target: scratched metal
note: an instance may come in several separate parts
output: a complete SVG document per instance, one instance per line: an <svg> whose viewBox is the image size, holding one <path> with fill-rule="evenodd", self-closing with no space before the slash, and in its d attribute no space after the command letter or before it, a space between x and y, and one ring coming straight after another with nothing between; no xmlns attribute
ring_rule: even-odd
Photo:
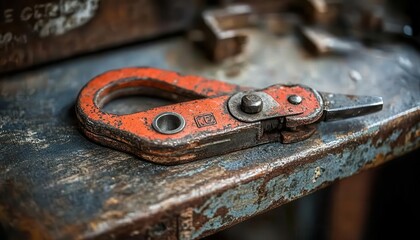
<svg viewBox="0 0 420 240"><path fill-rule="evenodd" d="M314 58L304 52L292 36L280 37L258 32L250 32L251 40L243 62L229 62L222 65L212 65L181 36L111 51L76 59L14 75L1 77L0 87L0 220L6 232L15 239L63 239L160 238L176 238L185 239L202 237L307 194L338 179L352 175L363 169L375 166L420 147L420 55L409 46L397 45L384 45L375 49L363 49L341 57ZM320 91L367 95L378 95L384 97L384 110L369 116L337 122L320 123L314 136L305 141L293 144L273 143L221 156L176 166L162 166L143 161L130 155L101 146L87 140L78 129L74 113L74 102L81 87L94 76L107 70L128 66L149 66L174 70L189 74L197 74L255 87L265 87L271 84L295 82L308 85Z"/></svg>

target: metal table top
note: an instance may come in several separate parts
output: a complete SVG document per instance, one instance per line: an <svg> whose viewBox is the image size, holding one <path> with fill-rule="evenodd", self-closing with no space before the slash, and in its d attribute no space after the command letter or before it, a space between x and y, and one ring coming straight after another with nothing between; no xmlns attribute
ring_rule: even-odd
<svg viewBox="0 0 420 240"><path fill-rule="evenodd" d="M7 76L2 76L0 82L0 221L12 236L36 239L55 239L133 237L164 237L185 239L202 237L305 195L337 180L355 174L361 170L378 165L420 147L420 55L408 45L390 44L375 48L364 48L343 56L312 57L306 53L293 36L280 37L256 31L250 31L251 39L243 62L232 62L221 65L211 64L182 37L176 36L85 56ZM86 139L78 129L74 111L75 100L81 87L94 76L108 70L128 66L148 66L174 70L187 74L194 74L255 87L264 87L277 83L303 83L321 91L365 95L376 95L384 97L384 110L378 113L354 119L319 124L317 133L308 140L294 144L273 143L225 155L176 166L161 166L144 161L130 155L98 145ZM135 99L125 107L135 109Z"/></svg>

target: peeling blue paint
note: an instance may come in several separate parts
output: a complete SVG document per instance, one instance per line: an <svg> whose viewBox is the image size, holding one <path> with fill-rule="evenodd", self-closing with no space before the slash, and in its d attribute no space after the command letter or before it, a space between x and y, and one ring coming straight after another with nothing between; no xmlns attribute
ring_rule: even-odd
<svg viewBox="0 0 420 240"><path fill-rule="evenodd" d="M268 208L277 202L282 201L288 202L316 189L326 182L331 182L337 179L353 175L370 162L379 154L385 155L391 153L398 155L401 152L407 152L407 146L393 148L389 145L400 137L402 130L398 129L386 138L376 142L376 144L381 143L380 146L375 146L370 138L365 144L358 145L352 150L347 149L340 153L336 154L330 154L314 162L302 165L295 168L293 172L286 174L282 174L269 180L264 186L264 180L260 179L239 185L235 188L226 191L218 196L214 196L209 199L199 208L194 209L195 213L205 216L208 220L199 229L195 229L192 236L195 238L200 236L207 231L217 230L235 220L252 216ZM217 215L217 211L221 208L226 208L229 212L223 216ZM376 127L373 127L368 130L374 136L380 129ZM420 140L418 137L416 141L410 144L412 148L420 144ZM259 190L264 189L266 196L260 197ZM418 126L410 130L415 132ZM357 133L351 136L357 138Z"/></svg>

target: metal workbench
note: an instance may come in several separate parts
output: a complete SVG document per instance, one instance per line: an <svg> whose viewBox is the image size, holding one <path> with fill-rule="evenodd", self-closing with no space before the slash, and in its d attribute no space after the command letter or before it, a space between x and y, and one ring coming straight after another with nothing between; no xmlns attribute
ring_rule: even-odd
<svg viewBox="0 0 420 240"><path fill-rule="evenodd" d="M85 56L0 77L0 221L5 231L13 238L37 239L146 238L199 238L306 195L337 180L350 176L364 169L374 167L420 147L420 54L410 46L399 43L382 44L373 48L364 48L346 55L318 57L309 56L293 36L281 37L251 30L251 40L242 61L217 65L209 63L185 38L175 36ZM82 86L94 76L108 70L128 66L149 66L173 70L186 74L194 74L254 87L265 87L272 84L293 82L305 84L321 91L383 96L385 108L379 113L354 119L319 124L317 133L308 140L293 144L273 143L221 156L176 166L161 166L144 161L130 155L98 145L86 139L79 130L74 112L75 99ZM130 98L126 107L134 110L141 99ZM117 102L117 110L122 108Z"/></svg>

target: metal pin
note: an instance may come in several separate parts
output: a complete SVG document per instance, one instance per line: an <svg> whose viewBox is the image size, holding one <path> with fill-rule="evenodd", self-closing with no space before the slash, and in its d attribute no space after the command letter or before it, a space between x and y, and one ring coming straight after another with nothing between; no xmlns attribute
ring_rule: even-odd
<svg viewBox="0 0 420 240"><path fill-rule="evenodd" d="M296 105L300 104L302 101L302 97L298 95L290 95L288 98L289 103Z"/></svg>

